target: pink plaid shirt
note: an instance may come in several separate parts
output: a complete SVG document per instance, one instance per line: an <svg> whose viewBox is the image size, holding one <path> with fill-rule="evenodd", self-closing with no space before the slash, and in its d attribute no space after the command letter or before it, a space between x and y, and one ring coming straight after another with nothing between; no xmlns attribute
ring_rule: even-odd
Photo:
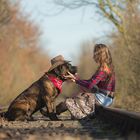
<svg viewBox="0 0 140 140"><path fill-rule="evenodd" d="M92 89L94 85L98 86L99 89L101 89L113 92L115 91L115 73L113 74L112 75L110 79L108 81L108 76L106 72L104 71L99 71L101 70L97 71L89 80L83 80L77 79L76 82L78 85L85 87L89 89Z"/></svg>

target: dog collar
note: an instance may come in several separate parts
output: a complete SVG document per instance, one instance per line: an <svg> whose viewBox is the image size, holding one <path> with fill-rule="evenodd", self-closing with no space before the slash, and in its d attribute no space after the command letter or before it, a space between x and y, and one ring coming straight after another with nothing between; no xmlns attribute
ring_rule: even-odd
<svg viewBox="0 0 140 140"><path fill-rule="evenodd" d="M60 94L62 91L62 85L63 81L59 79L58 78L51 75L48 75L49 80L50 80L59 91Z"/></svg>

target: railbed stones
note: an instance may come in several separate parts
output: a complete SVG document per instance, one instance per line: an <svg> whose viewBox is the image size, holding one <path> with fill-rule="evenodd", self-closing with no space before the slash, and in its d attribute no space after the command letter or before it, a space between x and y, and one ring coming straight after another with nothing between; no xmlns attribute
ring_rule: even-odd
<svg viewBox="0 0 140 140"><path fill-rule="evenodd" d="M67 117L63 116L61 117L61 121L50 121L49 119L38 116L38 120L37 118L36 121L32 121L22 122L18 121L10 122L4 122L3 126L4 127L0 128L0 139L3 138L13 140L11 139L18 140L37 140L39 139L44 140L48 139L59 140L67 140L68 138L71 140L89 140L98 138L107 138L109 137L114 138L118 137L118 134L117 133L115 134L116 129L115 131L114 129L114 133L110 133L111 128L110 128L104 132L103 126L105 126L107 125L102 123L102 128L101 126L101 122L100 122L96 119L85 121L87 120L82 121L72 120L66 116Z"/></svg>

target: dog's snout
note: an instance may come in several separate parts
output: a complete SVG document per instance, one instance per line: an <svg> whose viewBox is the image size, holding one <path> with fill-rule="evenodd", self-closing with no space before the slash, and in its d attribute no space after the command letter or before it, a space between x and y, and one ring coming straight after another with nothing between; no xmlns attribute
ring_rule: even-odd
<svg viewBox="0 0 140 140"><path fill-rule="evenodd" d="M77 72L77 66L72 66L72 68L70 72L73 74L76 74Z"/></svg>

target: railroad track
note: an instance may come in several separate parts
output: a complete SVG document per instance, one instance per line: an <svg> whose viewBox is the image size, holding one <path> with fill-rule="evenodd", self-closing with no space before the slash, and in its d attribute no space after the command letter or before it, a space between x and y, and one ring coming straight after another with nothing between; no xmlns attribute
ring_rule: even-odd
<svg viewBox="0 0 140 140"><path fill-rule="evenodd" d="M101 106L96 105L96 111L97 117L98 119L104 121L102 122L108 123L116 128L120 131L120 135L124 137L126 139L134 140L132 139L140 140L140 113L126 111L126 110L114 108L108 108Z"/></svg>
<svg viewBox="0 0 140 140"><path fill-rule="evenodd" d="M47 118L45 118L41 116L36 115L35 117L35 121L23 122L9 122L1 121L0 134L0 139L19 140L51 140L49 139L58 140L87 140L98 139L124 140L122 139L139 140L140 138L140 114L136 113L132 113L121 110L120 109L106 108L100 106L96 106L96 115L94 118L81 120L80 121L76 120L71 120L70 116L67 114L63 114L63 116L60 116L61 121L51 121Z"/></svg>

